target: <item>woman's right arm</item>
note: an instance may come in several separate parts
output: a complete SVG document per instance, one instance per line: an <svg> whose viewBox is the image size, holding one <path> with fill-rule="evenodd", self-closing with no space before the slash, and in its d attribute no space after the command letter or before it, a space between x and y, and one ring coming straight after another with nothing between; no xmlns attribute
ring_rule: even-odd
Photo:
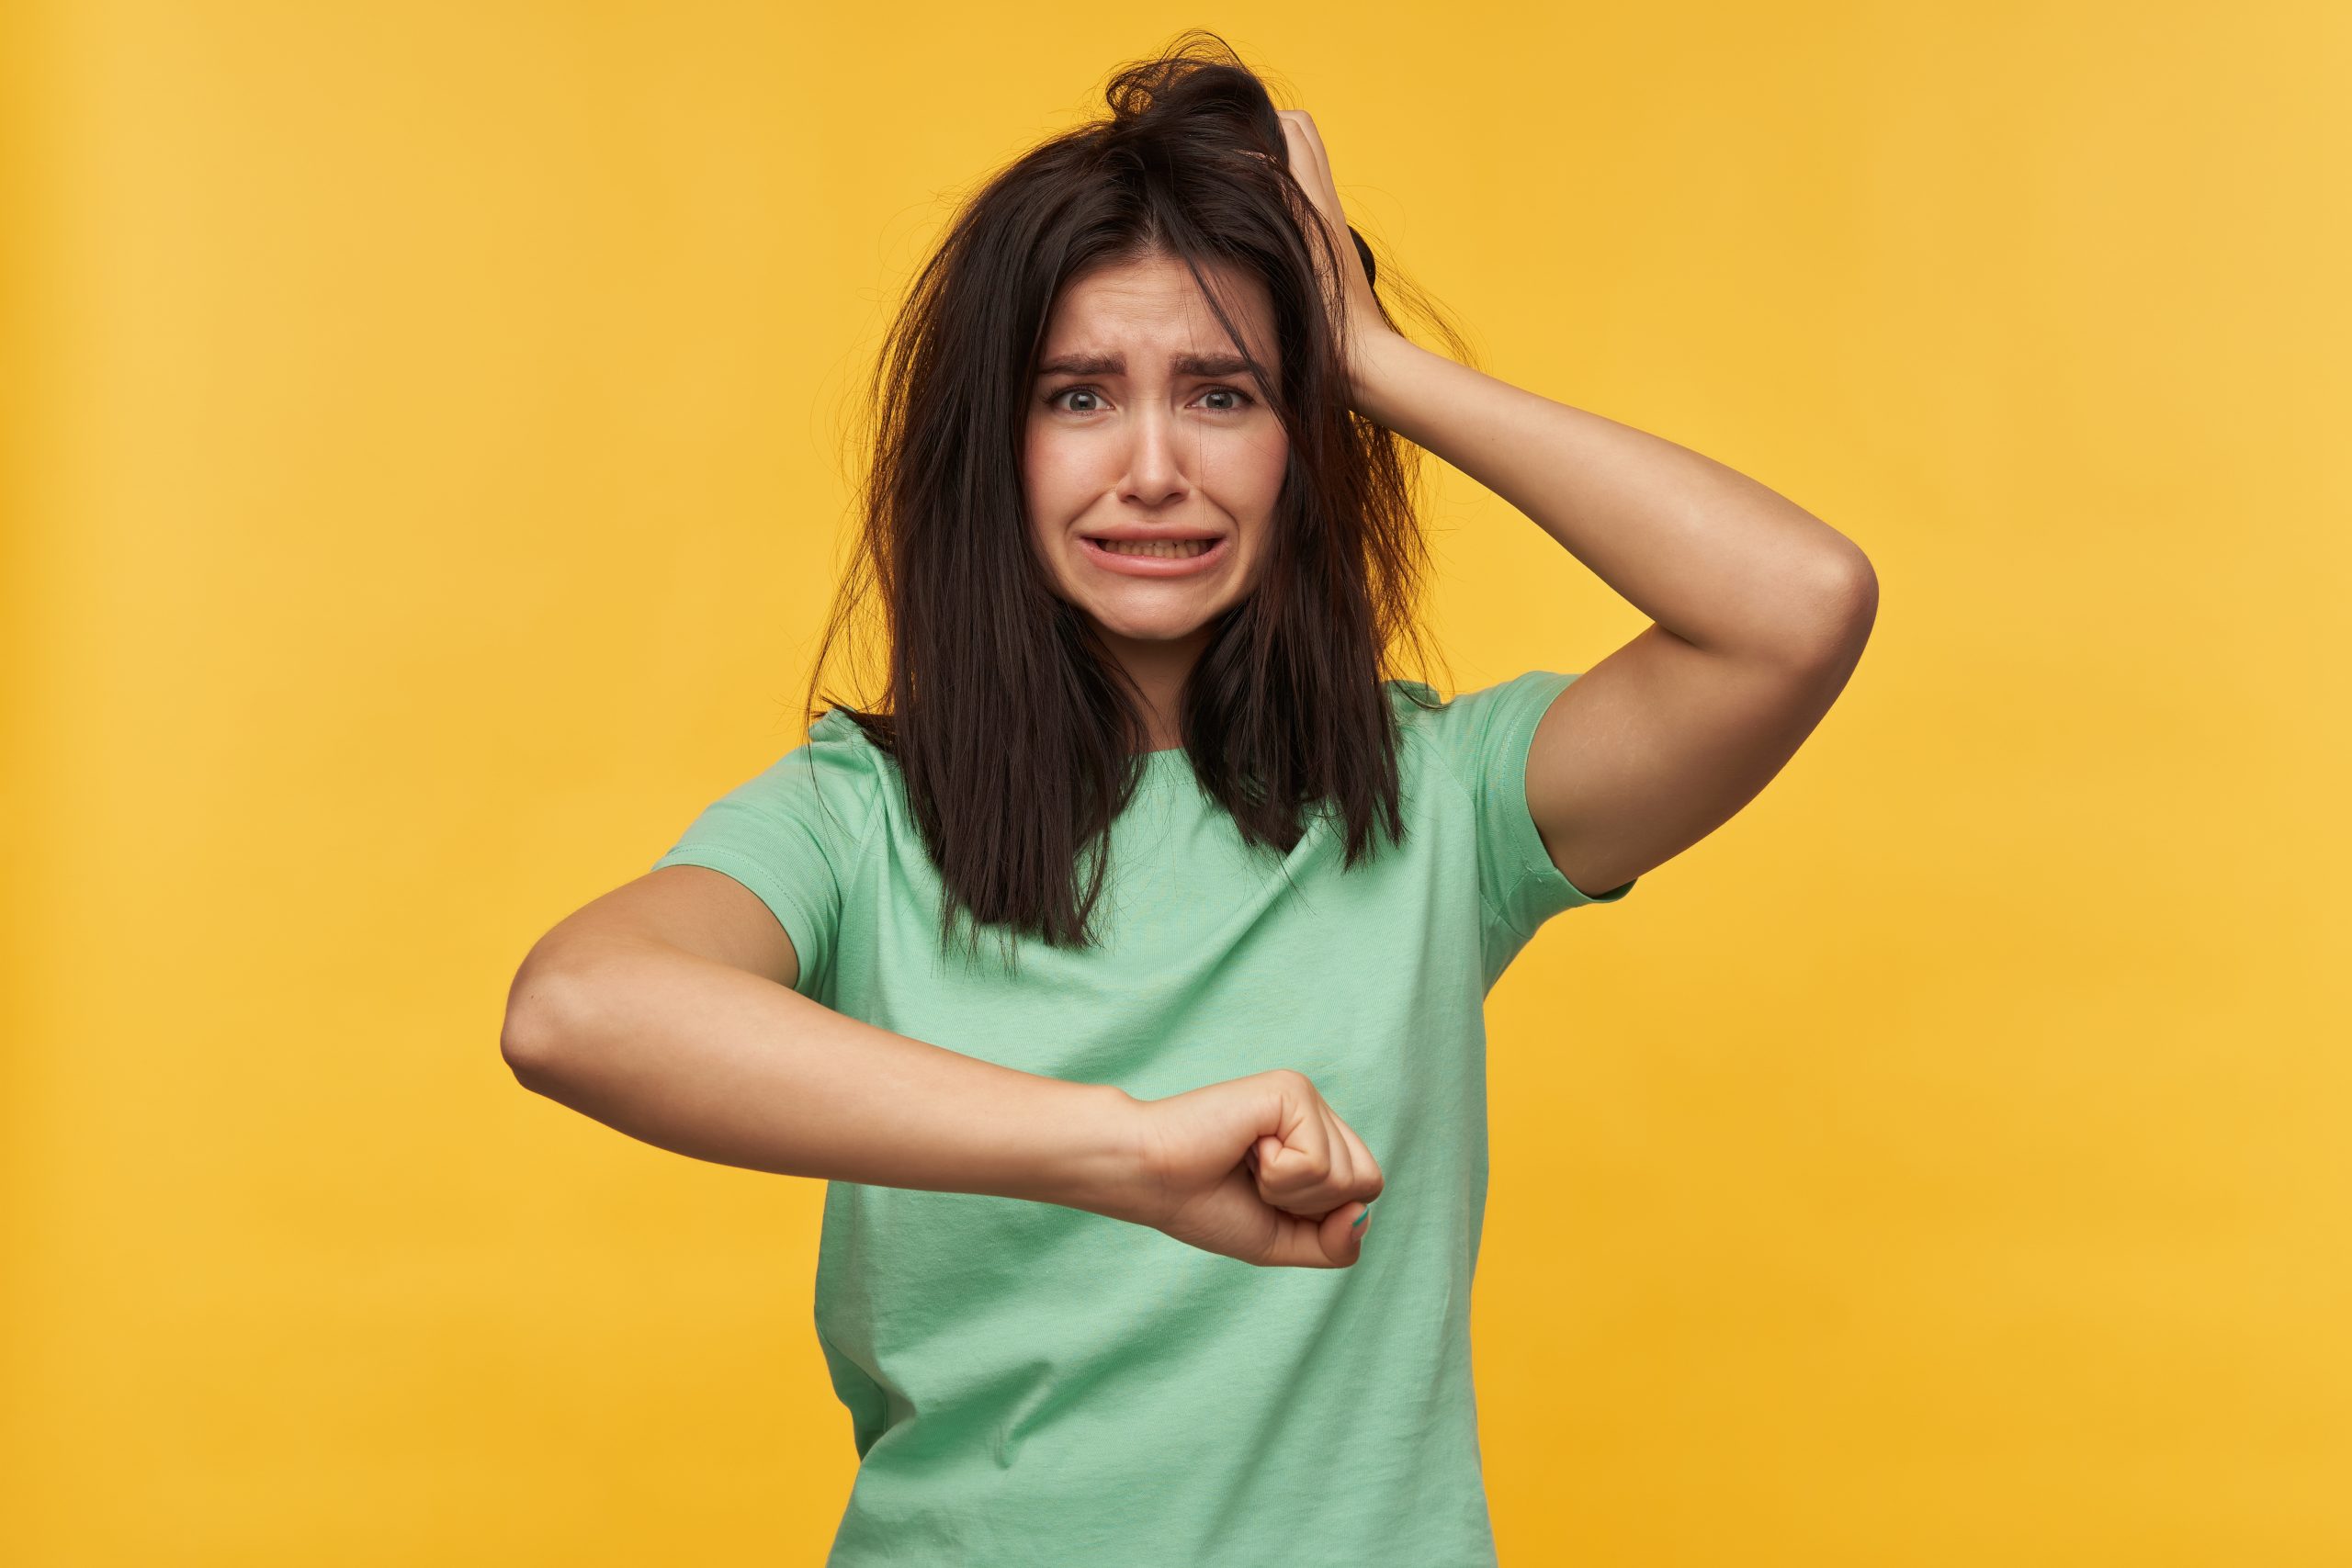
<svg viewBox="0 0 2352 1568"><path fill-rule="evenodd" d="M1045 1201L1157 1228L1187 1245L1261 1266L1348 1268L1363 1246L1363 1206L1383 1188L1378 1162L1305 1075L1279 1067L1148 1100L1118 1088L1031 1074L876 1027L827 1008L797 991L799 956L779 921L745 885L702 865L673 864L646 874L569 916L536 945L513 981L501 1054L522 1086L642 1141L696 1158L777 1174Z"/></svg>
<svg viewBox="0 0 2352 1568"><path fill-rule="evenodd" d="M765 976L646 935L617 933L571 939L553 954L530 958L516 977L501 1041L502 1055L522 1086L638 1139L693 1157L775 1174L1042 1201L1132 1221L1142 1213L1141 1103L1121 1089L1035 1075L955 1052L850 1018Z"/></svg>

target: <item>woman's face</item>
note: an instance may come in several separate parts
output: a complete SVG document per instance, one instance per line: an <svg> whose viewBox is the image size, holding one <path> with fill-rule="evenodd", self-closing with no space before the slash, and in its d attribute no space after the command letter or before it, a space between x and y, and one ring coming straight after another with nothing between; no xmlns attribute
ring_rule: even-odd
<svg viewBox="0 0 2352 1568"><path fill-rule="evenodd" d="M1066 282L1049 322L1024 430L1024 488L1035 546L1063 597L1090 617L1114 649L1125 654L1170 653L1130 644L1205 643L1208 624L1248 596L1269 543L1272 515L1285 475L1288 441L1181 259L1159 255L1096 269ZM1204 264L1203 272L1271 383L1279 375L1270 298L1261 281L1229 268ZM1146 555L1120 554L1098 542L1118 537L1159 539Z"/></svg>

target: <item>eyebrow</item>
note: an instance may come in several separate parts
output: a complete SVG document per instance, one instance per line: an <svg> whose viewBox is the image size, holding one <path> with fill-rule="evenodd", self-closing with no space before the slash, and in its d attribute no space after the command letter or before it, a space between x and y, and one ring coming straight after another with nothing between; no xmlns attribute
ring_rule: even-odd
<svg viewBox="0 0 2352 1568"><path fill-rule="evenodd" d="M1038 375L1125 375L1125 360L1123 353L1072 353L1044 361L1038 367ZM1178 374L1207 377L1232 376L1249 373L1254 362L1241 355L1227 354L1180 354L1170 356L1170 367Z"/></svg>

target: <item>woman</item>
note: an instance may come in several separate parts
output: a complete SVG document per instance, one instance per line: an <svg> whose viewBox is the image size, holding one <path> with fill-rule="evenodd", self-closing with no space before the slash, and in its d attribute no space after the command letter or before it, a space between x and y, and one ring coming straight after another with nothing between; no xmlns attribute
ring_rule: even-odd
<svg viewBox="0 0 2352 1568"><path fill-rule="evenodd" d="M889 633L888 705L825 710L804 745L709 807L649 873L558 925L517 975L503 1050L524 1084L638 1137L700 1158L827 1180L816 1325L862 1461L831 1564L1458 1564L1494 1561L1477 1447L1468 1317L1487 1179L1482 998L1545 919L1607 902L1752 799L1818 722L1858 660L1875 603L1871 572L1853 544L1772 492L1688 450L1491 378L1398 333L1347 230L1320 138L1206 35L1115 77L1109 118L1049 141L999 173L967 206L921 276L881 357L865 549L826 634L871 590ZM1657 622L1581 677L1538 670L1453 700L1381 670L1409 618L1420 549L1403 441L1434 452L1507 499Z"/></svg>

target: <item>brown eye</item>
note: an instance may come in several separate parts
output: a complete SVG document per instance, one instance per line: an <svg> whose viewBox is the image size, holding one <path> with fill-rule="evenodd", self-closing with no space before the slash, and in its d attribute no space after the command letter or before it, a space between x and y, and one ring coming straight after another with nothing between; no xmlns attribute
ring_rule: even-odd
<svg viewBox="0 0 2352 1568"><path fill-rule="evenodd" d="M1061 400L1069 397L1083 397L1091 399L1099 397L1092 389L1084 388L1069 388L1056 394L1048 400L1061 407ZM1080 412L1094 412L1091 408L1080 408L1069 411Z"/></svg>

